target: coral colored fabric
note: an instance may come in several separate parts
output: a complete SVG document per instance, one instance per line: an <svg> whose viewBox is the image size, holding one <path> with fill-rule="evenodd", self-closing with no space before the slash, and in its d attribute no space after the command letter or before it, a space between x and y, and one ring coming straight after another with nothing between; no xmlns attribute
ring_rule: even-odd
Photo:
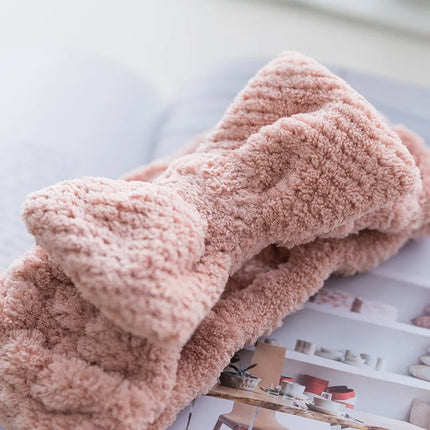
<svg viewBox="0 0 430 430"><path fill-rule="evenodd" d="M294 53L285 53L264 67L237 97L220 122L192 154L180 157L170 164L169 168L151 183L128 182L101 178L83 178L58 184L31 195L24 204L23 219L37 242L71 279L80 292L109 319L123 329L162 345L183 345L221 295L229 275L235 273L244 263L273 242L290 248L313 241L319 237L339 237L368 228L384 231L398 231L408 224L419 209L414 197L421 186L419 173L409 152L374 108L342 80L314 61Z"/></svg>
<svg viewBox="0 0 430 430"><path fill-rule="evenodd" d="M8 429L164 429L191 399L207 391L236 350L278 327L286 315L301 308L332 273L348 275L371 268L394 254L408 239L428 232L430 180L430 155L421 140L404 128L392 129L366 101L340 79L314 61L295 53L285 53L263 68L234 101L217 127L199 140L195 151L167 163L159 162L135 172L127 179L154 180L149 182L86 178L59 184L31 195L24 206L24 219L39 245L0 277L0 419Z"/></svg>
<svg viewBox="0 0 430 430"><path fill-rule="evenodd" d="M430 153L420 138L403 127L395 127L396 130L413 155L422 175L424 186L418 197L421 207L420 213L417 217L420 221L396 233L386 233L369 230L365 230L342 239L319 239L311 243L288 250L272 246L266 249L242 267L240 271L230 278L224 296L214 307L182 350L176 377L176 384L166 408L150 429L163 429L172 423L178 411L185 407L192 399L207 392L215 383L218 375L228 363L233 353L247 344L253 344L258 337L270 332L281 325L283 317L302 308L304 303L323 286L325 280L333 273L346 276L369 270L398 252L408 239L429 233L430 225Z"/></svg>

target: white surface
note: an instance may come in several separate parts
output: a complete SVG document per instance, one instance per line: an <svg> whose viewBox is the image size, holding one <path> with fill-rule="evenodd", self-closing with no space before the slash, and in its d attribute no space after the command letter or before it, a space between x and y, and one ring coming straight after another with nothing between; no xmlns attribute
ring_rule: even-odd
<svg viewBox="0 0 430 430"><path fill-rule="evenodd" d="M420 313L423 307L430 299L430 291L410 282L411 270L406 270L405 277L408 281L396 278L398 272L394 264L387 272L391 277L382 277L378 274L369 273L347 278L335 277L326 282L326 288L341 289L348 293L373 301L382 301L399 308L399 322L394 322L372 319L350 313L340 312L318 308L313 304L307 304L303 310L287 317L282 326L271 335L288 348L292 350L297 338L315 343L320 347L349 350L356 354L367 353L373 357L374 362L379 356L387 360L387 372L378 372L369 368L352 366L315 356L304 355L294 351L287 351L283 375L297 378L302 374L308 374L331 381L329 385L347 385L355 390L357 397L357 408L375 414L403 420L408 418L412 398L418 398L426 402L430 402L430 383L407 376L408 366L419 362L419 356L425 354L430 344L427 332L409 325L410 319ZM405 258L409 259L416 244L400 252L397 259L399 266ZM417 255L418 260L415 269L424 275L428 265L425 258ZM407 268L406 262L402 267Z"/></svg>
<svg viewBox="0 0 430 430"><path fill-rule="evenodd" d="M401 79L409 82L430 86L430 43L428 39L419 38L291 6L281 2L262 0L122 0L78 0L70 1L48 0L1 0L0 5L0 48L13 45L42 46L83 49L101 54L127 65L150 79L166 93L171 94L189 77L222 58L239 56L273 56L285 49L302 51L327 63L336 64Z"/></svg>
<svg viewBox="0 0 430 430"><path fill-rule="evenodd" d="M120 176L144 160L146 155L145 138L149 135L152 114L160 107L157 92L148 86L141 78L123 66L108 61L97 55L64 50L32 49L4 49L0 54L0 149L6 144L20 143L33 144L60 153L64 159L64 163L73 165L73 175L91 175ZM15 172L14 179L19 180L21 172Z"/></svg>
<svg viewBox="0 0 430 430"><path fill-rule="evenodd" d="M409 324L411 320L423 312L423 308L430 302L430 290L402 279L396 279L393 275L389 278L372 273L365 273L363 274L345 278L341 277L332 277L326 283L326 287L331 288L340 288L356 297L362 297L363 299L378 302L383 302L395 307L398 309L398 316L397 321ZM415 339L409 336L409 339L413 340Z"/></svg>
<svg viewBox="0 0 430 430"><path fill-rule="evenodd" d="M383 326L366 323L327 314L305 308L301 311L289 316L285 320L284 326L274 332L273 336L289 349L293 349L298 338L316 344L317 348L326 348L336 350L349 350L356 355L371 354L374 363L379 356L387 361L387 371L398 374L406 375L409 366L418 362L420 356L424 354L430 345L429 337L415 336L403 331L390 330Z"/></svg>
<svg viewBox="0 0 430 430"><path fill-rule="evenodd" d="M394 280L402 280L417 286L430 289L429 266L428 262L430 253L430 238L423 238L419 240L411 241L402 248L401 252L373 270L373 273ZM429 303L430 301L430 292L429 294Z"/></svg>
<svg viewBox="0 0 430 430"><path fill-rule="evenodd" d="M148 88L142 79L120 65L108 62L96 55L48 50L10 50L0 52L0 152L0 271L30 248L34 241L26 231L20 217L20 207L28 193L63 180L85 175L117 177L143 163L149 156L150 120L157 109L158 100L152 88Z"/></svg>
<svg viewBox="0 0 430 430"><path fill-rule="evenodd" d="M430 3L426 0L362 0L358 1L354 0L283 0L291 2L321 9L321 10L334 13L355 19L386 26L391 28L426 37L430 37Z"/></svg>
<svg viewBox="0 0 430 430"><path fill-rule="evenodd" d="M300 382L302 375L307 374L329 381L329 386L346 385L350 388L354 389L356 397L355 409L381 416L402 420L408 419L412 398L418 398L426 402L430 401L429 383L425 381L418 381L418 385L424 383L421 387L413 385L399 383L398 375L394 375L395 381L387 379L370 377L366 374L360 374L360 369L355 367L350 371L352 366L339 363L340 369L336 368L336 363L331 367L331 361L315 356L308 356L292 351L287 351L283 369L282 375L291 377ZM241 365L246 366L250 361L252 354L251 350L246 349L241 351L242 360ZM400 380L409 381L409 377L400 376ZM278 332L277 340L282 339ZM324 365L328 361L329 365Z"/></svg>
<svg viewBox="0 0 430 430"><path fill-rule="evenodd" d="M328 359L314 355L309 355L294 351L287 350L286 355L286 359L294 360L315 365L318 366L336 370L340 372L362 376L366 378L384 381L425 390L430 390L430 382L405 375L401 375L389 372L382 372L370 369L367 367L359 367ZM369 385L372 381L368 381Z"/></svg>
<svg viewBox="0 0 430 430"><path fill-rule="evenodd" d="M411 324L399 323L399 322L381 318L377 318L345 310L325 307L308 301L304 307L307 309L331 315L337 318L344 318L353 320L359 323L362 323L380 326L392 330L404 332L415 335L430 338L430 329L419 327Z"/></svg>

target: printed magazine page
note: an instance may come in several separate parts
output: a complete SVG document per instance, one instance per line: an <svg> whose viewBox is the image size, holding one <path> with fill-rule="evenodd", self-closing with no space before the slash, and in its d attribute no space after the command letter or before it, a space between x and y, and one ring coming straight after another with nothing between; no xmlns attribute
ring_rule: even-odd
<svg viewBox="0 0 430 430"><path fill-rule="evenodd" d="M143 0L76 0L72 2L2 0L0 10L0 430L430 430L430 55L426 22L430 23L430 9L426 2L401 0L346 2L323 0Z"/></svg>
<svg viewBox="0 0 430 430"><path fill-rule="evenodd" d="M402 423L416 416L425 416L425 406L429 400L429 388L423 372L429 351L429 332L423 322L427 320L422 305L428 298L428 288L424 282L428 277L426 261L430 251L430 241L424 240L408 245L393 259L372 272L347 278L332 277L317 294L305 304L303 309L285 318L281 327L268 336L260 338L256 344L247 346L232 357L231 364L223 370L216 385L204 396L195 400L192 405L183 411L171 428L178 429L218 428L251 425L255 428L324 429L330 425L344 428L379 428L400 429L415 428Z"/></svg>

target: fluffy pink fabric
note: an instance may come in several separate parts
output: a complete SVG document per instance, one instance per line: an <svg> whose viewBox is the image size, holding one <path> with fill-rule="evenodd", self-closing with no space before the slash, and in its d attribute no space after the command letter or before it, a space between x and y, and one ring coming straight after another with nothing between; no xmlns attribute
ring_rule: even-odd
<svg viewBox="0 0 430 430"><path fill-rule="evenodd" d="M430 153L421 138L399 125L395 129L411 152L421 172L424 186L417 198L421 209L409 226L396 233L386 233L367 229L342 239L320 239L302 246L295 247L290 250L272 246L266 249L247 263L234 275L230 278L223 297L214 307L182 350L176 378L176 385L164 411L150 429L159 430L164 429L174 421L176 414L194 398L207 392L216 382L218 375L228 363L234 352L246 345L254 343L260 336L271 332L282 324L282 320L285 316L302 308L304 303L323 286L325 280L332 274L336 274L345 276L368 270L397 253L407 240L430 232Z"/></svg>
<svg viewBox="0 0 430 430"><path fill-rule="evenodd" d="M263 68L239 95L215 129L192 154L179 158L151 184L95 178L85 178L58 184L30 196L25 203L23 215L28 228L39 244L70 278L85 298L95 305L106 317L125 330L159 344L175 346L184 344L220 296L229 276L264 248L274 243L290 248L323 237L339 237L368 228L386 231L400 231L420 208L410 205L421 186L418 171L409 152L372 106L344 82L315 61L294 53L285 53Z"/></svg>
<svg viewBox="0 0 430 430"><path fill-rule="evenodd" d="M117 327L100 314L96 308L84 299L58 266L52 263L42 249L36 248L12 267L0 282L0 314L2 318L0 330L0 422L8 429L20 430L41 429L57 430L62 429L143 429L156 418L170 393L175 376L178 357L177 352L152 345L147 340L130 335Z"/></svg>
<svg viewBox="0 0 430 430"><path fill-rule="evenodd" d="M28 225L46 251L37 247L0 278L0 420L9 430L44 429L164 429L191 399L209 389L234 352L279 325L285 315L300 308L331 273L350 274L370 268L395 253L408 238L427 232L429 227L430 155L418 138L401 127L394 133L367 103L340 80L312 61L296 54L284 54L260 72L235 101L220 124L197 148L197 153L177 159L153 184L95 179L68 182L34 195L25 208ZM133 173L133 179L149 179L163 171L163 162Z"/></svg>
<svg viewBox="0 0 430 430"><path fill-rule="evenodd" d="M3 318L1 330L1 421L9 429L88 429L145 428L168 406L152 426L157 429L167 427L178 411L195 396L204 393L215 381L219 373L228 362L232 352L277 326L284 315L298 309L322 285L323 281L342 261L349 262L351 272L368 268L387 258L397 250L409 236L417 231L394 235L366 232L341 240L321 240L289 251L285 248L269 247L247 263L230 279L222 299L208 315L182 351L155 347L143 339L127 334L113 325L95 308L82 298L73 285L40 249L36 249L11 269L2 281L0 309ZM425 190L429 191L429 155L417 138L401 128L397 130L415 155L423 174ZM422 192L419 198L422 209L421 226L428 226L428 195ZM141 179L152 176L152 167L140 170ZM180 366L175 376L177 359ZM176 387L170 391L176 379Z"/></svg>

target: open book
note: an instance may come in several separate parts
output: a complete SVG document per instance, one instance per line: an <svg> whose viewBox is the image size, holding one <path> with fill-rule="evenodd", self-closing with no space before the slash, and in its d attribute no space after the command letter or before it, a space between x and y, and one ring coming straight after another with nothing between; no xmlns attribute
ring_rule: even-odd
<svg viewBox="0 0 430 430"><path fill-rule="evenodd" d="M153 158L168 156L198 134L211 128L218 120L234 96L267 60L263 59L240 59L223 62L185 85L173 100L164 101L157 90L129 70L101 58L86 54L30 51L9 51L0 56L0 149L0 270L4 270L12 260L21 256L34 243L20 219L20 205L28 193L62 180L86 175L116 178ZM371 413L402 420L408 420L413 398L430 403L430 383L407 375L408 365L414 364L430 345L430 330L410 325L411 319L430 303L430 241L425 239L410 244L397 256L369 274L345 280L334 279L328 282L327 289L334 296L340 291L367 304L384 303L397 310L395 318L380 318L364 313L351 314L348 309L320 305L318 300L297 314L287 317L286 324L273 335L286 348L283 375L311 374L316 377L330 379L330 385L353 385L357 398L355 407ZM394 123L401 122L430 142L430 91L339 68L331 67L333 71L342 77L367 98ZM378 373L373 369L350 365L315 354L307 354L295 349L295 341L302 338L309 343L337 350L347 349L384 359L387 367ZM230 407L226 400L218 401L206 397L196 402L192 419L188 424L190 429L212 428L222 414L228 413ZM327 428L328 424L285 414L277 420L290 429L310 429ZM186 409L172 428L185 428L190 414ZM252 350L241 352L243 362L250 361Z"/></svg>

